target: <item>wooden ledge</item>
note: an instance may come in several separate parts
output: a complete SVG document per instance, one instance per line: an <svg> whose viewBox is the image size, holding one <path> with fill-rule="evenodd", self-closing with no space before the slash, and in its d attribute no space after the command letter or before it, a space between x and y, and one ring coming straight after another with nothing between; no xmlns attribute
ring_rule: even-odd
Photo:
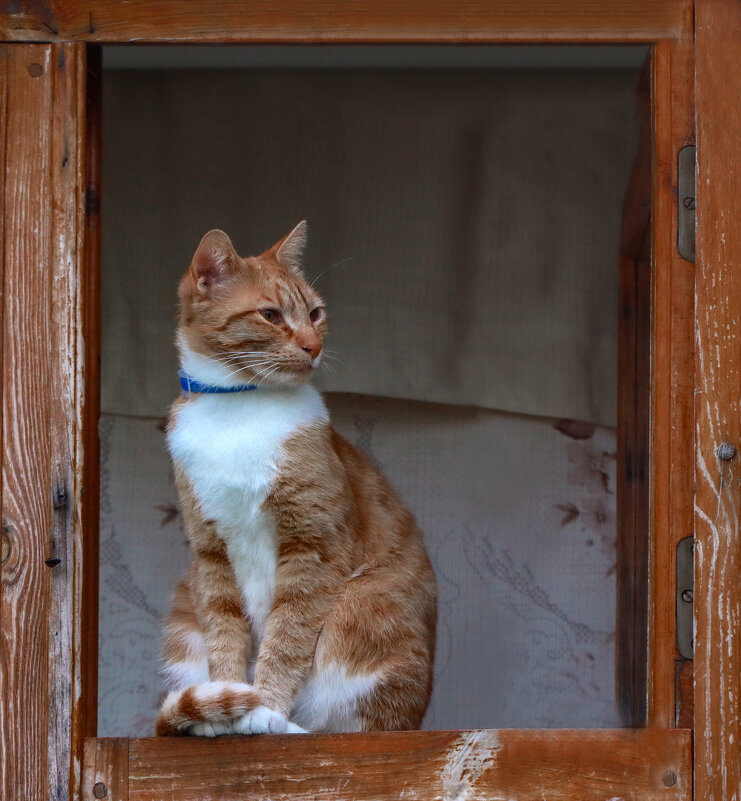
<svg viewBox="0 0 741 801"><path fill-rule="evenodd" d="M135 41L139 43L215 41L244 42L426 42L577 41L652 42L662 38L677 38L691 23L688 0L499 0L490 3L476 0L310 0L127 0L28 0L24 2L4 3L0 15L0 35L7 41L81 41L107 43Z"/></svg>
<svg viewBox="0 0 741 801"><path fill-rule="evenodd" d="M640 730L495 730L400 732L367 734L241 737L224 737L211 740L191 738L89 739L85 745L82 801L203 801L228 801L247 798L352 801L385 801L392 799L429 799L487 801L491 799L567 801L619 801L634 799L645 801L690 801L692 795L691 733L687 730L644 729Z"/></svg>

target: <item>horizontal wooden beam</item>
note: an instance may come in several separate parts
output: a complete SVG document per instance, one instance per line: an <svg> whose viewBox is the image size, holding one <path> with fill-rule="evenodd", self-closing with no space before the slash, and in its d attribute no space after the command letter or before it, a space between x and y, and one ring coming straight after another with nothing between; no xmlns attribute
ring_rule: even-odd
<svg viewBox="0 0 741 801"><path fill-rule="evenodd" d="M640 730L502 730L405 732L334 735L226 737L209 740L193 738L162 738L119 740L87 740L83 800L105 797L106 801L194 801L206 798L223 801L247 798L320 799L351 801L384 801L392 799L488 799L568 801L603 801L614 798L648 801L690 801L692 794L691 736L687 730L644 729Z"/></svg>
<svg viewBox="0 0 741 801"><path fill-rule="evenodd" d="M124 3L119 0L21 0L0 5L0 37L10 41L46 41L71 40L104 43L137 42L340 42L522 42L526 41L649 42L681 35L688 16L682 12L690 0L527 0L362 0L130 0Z"/></svg>

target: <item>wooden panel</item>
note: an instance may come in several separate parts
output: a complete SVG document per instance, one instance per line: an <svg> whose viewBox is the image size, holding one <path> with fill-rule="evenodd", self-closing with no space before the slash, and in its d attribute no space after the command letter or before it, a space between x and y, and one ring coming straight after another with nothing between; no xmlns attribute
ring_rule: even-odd
<svg viewBox="0 0 741 801"><path fill-rule="evenodd" d="M684 659L678 659L675 664L676 668L676 696L677 700L676 711L676 725L681 728L694 728L694 666L692 660Z"/></svg>
<svg viewBox="0 0 741 801"><path fill-rule="evenodd" d="M82 407L85 396L83 376L85 353L82 340L82 289L84 261L84 165L86 47L83 43L53 46L49 65L52 84L52 115L51 170L52 190L50 255L51 301L50 343L52 356L49 419L51 442L51 463L50 486L53 514L49 553L51 575L51 602L49 612L49 780L61 799L79 789L82 752L81 704L82 684L82 634L81 629L83 548L82 535Z"/></svg>
<svg viewBox="0 0 741 801"><path fill-rule="evenodd" d="M695 634L694 653L695 670L696 780L698 801L739 797L739 746L741 711L739 684L741 641L739 626L739 488L741 457L719 460L717 450L724 442L741 449L741 275L741 170L741 129L738 118L741 99L741 11L738 0L698 0L696 8L696 81L698 166L697 179L696 358Z"/></svg>
<svg viewBox="0 0 741 801"><path fill-rule="evenodd" d="M62 800L80 787L82 744L79 734L81 553L80 498L82 367L79 282L82 256L82 178L84 166L79 145L83 121L84 45L7 45L7 81L4 207L2 517L9 553L3 565L0 625L0 765L0 795L4 798L42 797Z"/></svg>
<svg viewBox="0 0 741 801"><path fill-rule="evenodd" d="M11 552L3 565L0 604L0 792L1 798L46 798L48 783L47 729L49 724L49 693L48 678L49 636L47 625L50 610L51 576L45 561L49 555L52 509L50 489L51 463L51 440L49 424L49 380L52 374L49 315L51 298L50 271L51 203L51 46L8 47L7 78L4 262L3 368L2 517Z"/></svg>
<svg viewBox="0 0 741 801"><path fill-rule="evenodd" d="M675 801L692 799L691 740L689 731L640 730L636 731L501 730L464 732L409 732L323 736L318 735L204 739L186 738L129 740L128 793L108 790L106 801L188 801L266 798L361 800L408 799L544 799L551 801L603 801L610 798ZM94 785L92 764L97 760L95 776L112 776L122 770L99 765L107 740L87 740L85 789ZM83 801L93 798L86 789Z"/></svg>
<svg viewBox="0 0 741 801"><path fill-rule="evenodd" d="M273 0L130 0L124 4L116 0L36 0L22 3L4 3L0 26L0 35L10 40L82 40L91 42L156 41L352 42L375 41L401 42L450 41L651 41L678 34L688 22L678 0L552 0L496 0L460 0Z"/></svg>
<svg viewBox="0 0 741 801"><path fill-rule="evenodd" d="M128 801L128 780L129 740L121 738L110 738L108 739L89 739L85 740L83 779L81 801L99 801L104 798L108 801Z"/></svg>
<svg viewBox="0 0 741 801"><path fill-rule="evenodd" d="M676 581L675 560L677 542L693 532L694 430L694 265L680 258L677 247L677 155L680 148L694 142L694 116L693 99L694 49L692 37L672 41L661 41L655 46L652 56L652 86L654 138L652 204L652 406L651 539L649 575L649 621L648 724L669 727L676 724L675 661L679 657L676 646L675 594Z"/></svg>

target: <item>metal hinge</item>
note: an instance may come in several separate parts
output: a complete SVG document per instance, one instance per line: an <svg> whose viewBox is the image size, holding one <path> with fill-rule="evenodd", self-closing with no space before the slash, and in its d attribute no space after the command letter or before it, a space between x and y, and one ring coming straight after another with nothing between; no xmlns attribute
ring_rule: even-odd
<svg viewBox="0 0 741 801"><path fill-rule="evenodd" d="M687 659L693 659L694 633L693 629L694 611L693 601L694 585L694 537L690 536L682 539L677 545L676 558L676 620L677 644L680 654Z"/></svg>
<svg viewBox="0 0 741 801"><path fill-rule="evenodd" d="M680 255L687 261L695 263L695 239L696 221L695 184L696 162L696 146L685 146L678 153L678 229L677 244Z"/></svg>

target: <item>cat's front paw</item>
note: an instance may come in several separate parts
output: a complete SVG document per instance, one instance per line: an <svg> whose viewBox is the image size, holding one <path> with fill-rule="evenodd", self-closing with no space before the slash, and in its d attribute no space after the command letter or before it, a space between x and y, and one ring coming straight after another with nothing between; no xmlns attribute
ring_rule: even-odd
<svg viewBox="0 0 741 801"><path fill-rule="evenodd" d="M251 735L256 734L281 734L287 732L289 725L288 719L281 713L264 706L260 706L235 719L232 732L239 734Z"/></svg>
<svg viewBox="0 0 741 801"><path fill-rule="evenodd" d="M214 737L233 733L233 726L231 722L221 722L217 721L211 722L205 721L192 724L188 729L188 734L192 736Z"/></svg>

